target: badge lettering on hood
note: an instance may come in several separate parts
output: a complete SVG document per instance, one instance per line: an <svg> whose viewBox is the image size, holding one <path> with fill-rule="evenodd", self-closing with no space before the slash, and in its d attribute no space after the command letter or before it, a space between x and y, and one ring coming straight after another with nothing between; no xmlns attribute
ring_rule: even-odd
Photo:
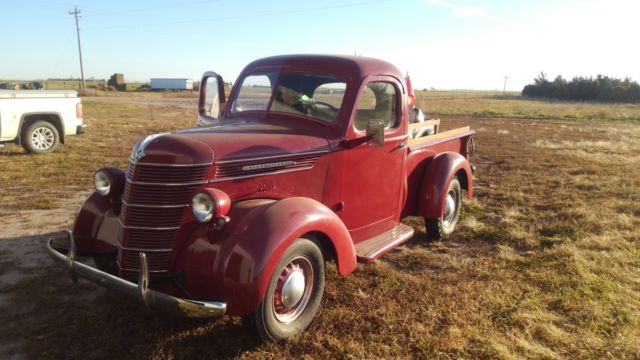
<svg viewBox="0 0 640 360"><path fill-rule="evenodd" d="M275 168L282 167L290 166L295 164L295 162L293 161L282 161L280 162L266 163L262 164L246 165L241 168L244 171L258 170Z"/></svg>

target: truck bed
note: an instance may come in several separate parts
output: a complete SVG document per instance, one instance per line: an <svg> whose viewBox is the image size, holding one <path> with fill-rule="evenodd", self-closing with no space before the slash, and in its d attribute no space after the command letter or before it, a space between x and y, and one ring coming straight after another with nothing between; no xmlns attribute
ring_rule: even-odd
<svg viewBox="0 0 640 360"><path fill-rule="evenodd" d="M407 194L401 217L417 215L418 209L419 190L421 186L423 178L433 157L444 152L452 152L460 154L466 158L468 154L467 147L469 140L475 132L467 126L422 137L408 140L409 151L407 156L405 169L407 178L407 181L405 190ZM424 123L410 124L410 131L413 126L424 126Z"/></svg>
<svg viewBox="0 0 640 360"><path fill-rule="evenodd" d="M0 90L0 99L9 99L32 98L77 98L77 92L73 90Z"/></svg>
<svg viewBox="0 0 640 360"><path fill-rule="evenodd" d="M459 128L442 132L438 132L434 134L413 139L408 140L409 152L414 151L435 145L444 142L450 141L455 139L464 138L473 135L476 131L471 130L469 126ZM409 125L410 130L415 127L422 127L426 123L417 123ZM435 120L438 125L440 120Z"/></svg>

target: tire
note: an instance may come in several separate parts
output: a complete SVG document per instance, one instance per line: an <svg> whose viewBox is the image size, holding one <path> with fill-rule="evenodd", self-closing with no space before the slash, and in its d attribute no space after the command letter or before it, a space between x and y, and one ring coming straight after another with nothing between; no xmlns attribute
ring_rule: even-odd
<svg viewBox="0 0 640 360"><path fill-rule="evenodd" d="M428 237L439 240L447 238L452 234L459 218L461 203L461 189L460 184L457 178L454 178L449 184L446 196L444 213L438 219L425 218Z"/></svg>
<svg viewBox="0 0 640 360"><path fill-rule="evenodd" d="M22 135L21 143L25 150L31 153L38 154L50 153L59 145L59 135L58 131L54 125L46 121L36 121L25 129Z"/></svg>
<svg viewBox="0 0 640 360"><path fill-rule="evenodd" d="M325 282L325 266L322 252L317 244L311 240L304 238L299 238L287 249L277 265L272 275L263 301L256 311L244 317L243 322L253 330L264 342L277 342L282 341L303 331L307 328L313 319L321 303ZM300 284L304 284L301 293Z"/></svg>

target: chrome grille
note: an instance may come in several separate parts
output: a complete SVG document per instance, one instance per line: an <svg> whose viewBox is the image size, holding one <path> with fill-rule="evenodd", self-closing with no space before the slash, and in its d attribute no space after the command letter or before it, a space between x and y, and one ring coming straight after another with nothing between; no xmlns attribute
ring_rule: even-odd
<svg viewBox="0 0 640 360"><path fill-rule="evenodd" d="M195 189L202 184L171 186L142 184L132 183L128 181L125 187L123 198L129 204L162 206L171 205L181 205L188 204Z"/></svg>
<svg viewBox="0 0 640 360"><path fill-rule="evenodd" d="M126 205L122 207L121 219L124 225L134 227L149 227L156 228L179 227L181 219L185 206L165 208L154 208L130 206Z"/></svg>
<svg viewBox="0 0 640 360"><path fill-rule="evenodd" d="M134 271L139 271L139 252L145 252L149 263L150 271L156 273L168 271L170 259L176 233L180 226L183 215L187 209L194 191L208 180L208 165L179 166L152 164L134 164L130 162L127 174L127 181L122 197L123 203L120 218L122 229L118 254L118 263L124 275Z"/></svg>
<svg viewBox="0 0 640 360"><path fill-rule="evenodd" d="M139 229L127 229L125 243L128 248L147 249L171 249L172 243L176 231Z"/></svg>
<svg viewBox="0 0 640 360"><path fill-rule="evenodd" d="M130 162L127 174L127 179L133 179L134 175L137 182L151 182L174 183L181 183L198 181L203 179L208 168L208 165L178 166L169 167L160 165L138 164L134 166Z"/></svg>
<svg viewBox="0 0 640 360"><path fill-rule="evenodd" d="M169 260L170 252L147 252L146 255L150 271L157 272L165 271ZM119 255L121 256L121 261L120 259L121 267L125 270L139 270L140 266L139 251L122 250ZM126 263L126 266L121 265Z"/></svg>

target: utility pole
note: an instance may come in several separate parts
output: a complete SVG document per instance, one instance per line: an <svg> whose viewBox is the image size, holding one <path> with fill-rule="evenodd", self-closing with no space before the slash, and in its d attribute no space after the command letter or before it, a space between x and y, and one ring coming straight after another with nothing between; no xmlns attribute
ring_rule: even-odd
<svg viewBox="0 0 640 360"><path fill-rule="evenodd" d="M81 12L76 6L73 11L69 11L69 14L75 16L75 21L76 25L77 35L79 54L80 63L81 79L81 87L83 93L85 90L85 82L83 68L82 54L81 50L80 33L79 27L78 16Z"/></svg>
<svg viewBox="0 0 640 360"><path fill-rule="evenodd" d="M504 79L503 95L504 96L506 96L506 87L507 81L510 77L509 76L505 76Z"/></svg>

